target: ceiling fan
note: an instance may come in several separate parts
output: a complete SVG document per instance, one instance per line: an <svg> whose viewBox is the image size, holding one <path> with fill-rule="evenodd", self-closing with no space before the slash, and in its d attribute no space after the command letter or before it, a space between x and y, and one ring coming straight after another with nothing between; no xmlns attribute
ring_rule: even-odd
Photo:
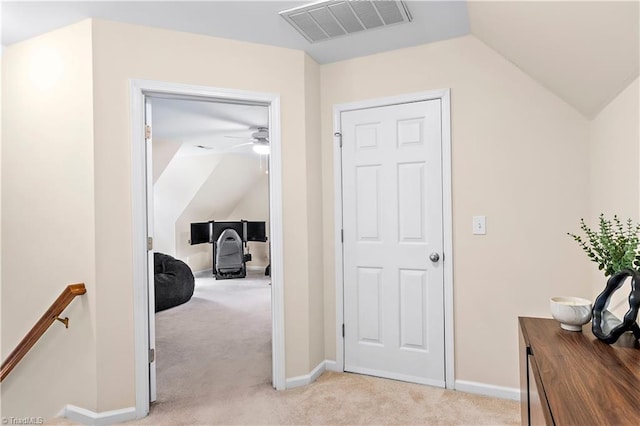
<svg viewBox="0 0 640 426"><path fill-rule="evenodd" d="M255 132L251 134L251 138L247 140L247 138L235 136L224 136L228 138L239 139L243 139L247 141L247 142L232 146L231 148L237 148L248 145L253 145L253 151L261 155L268 155L270 152L269 139L269 132L268 128L264 127L258 127Z"/></svg>

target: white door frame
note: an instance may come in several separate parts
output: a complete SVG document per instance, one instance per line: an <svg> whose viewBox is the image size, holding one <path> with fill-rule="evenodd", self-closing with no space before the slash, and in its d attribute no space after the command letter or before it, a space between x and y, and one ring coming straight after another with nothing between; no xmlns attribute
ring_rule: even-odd
<svg viewBox="0 0 640 426"><path fill-rule="evenodd" d="M149 319L147 273L146 186L145 163L146 159L144 135L144 95L150 95L205 99L212 101L263 105L269 107L270 148L271 146L269 179L270 197L269 205L270 223L272 314L272 361L273 385L278 390L285 390L285 346L284 311L283 250L282 168L280 109L280 96L276 94L262 93L156 81L132 79L130 82L132 171L132 223L135 365L136 416L140 419L149 413L149 369L148 365L149 349L148 337Z"/></svg>
<svg viewBox="0 0 640 426"><path fill-rule="evenodd" d="M445 380L446 388L453 389L455 385L454 362L454 325L453 277L452 206L451 162L450 89L443 89L374 99L335 105L333 109L334 133L335 137L333 153L334 175L334 220L336 303L336 367L338 371L344 371L344 342L342 326L344 319L343 245L341 235L343 226L342 183L342 160L340 143L341 127L341 113L348 111L439 99L441 103L442 149L443 215L443 236L444 300L445 348Z"/></svg>

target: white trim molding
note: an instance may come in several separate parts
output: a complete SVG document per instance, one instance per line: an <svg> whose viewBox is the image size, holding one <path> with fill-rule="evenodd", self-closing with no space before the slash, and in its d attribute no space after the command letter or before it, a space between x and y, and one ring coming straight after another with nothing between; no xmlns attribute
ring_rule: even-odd
<svg viewBox="0 0 640 426"><path fill-rule="evenodd" d="M330 360L325 360L325 369L326 371L339 372L343 372L343 370L340 370L336 361Z"/></svg>
<svg viewBox="0 0 640 426"><path fill-rule="evenodd" d="M248 265L246 267L247 271L260 271L264 272L266 268L266 266Z"/></svg>
<svg viewBox="0 0 640 426"><path fill-rule="evenodd" d="M87 425L110 425L136 419L136 407L132 407L121 409L97 413L90 410L72 405L66 405L59 415L69 419L75 422Z"/></svg>
<svg viewBox="0 0 640 426"><path fill-rule="evenodd" d="M148 362L149 350L149 315L147 274L146 191L144 127L144 96L184 99L192 99L268 106L269 112L270 144L271 148L269 181L270 195L270 220L272 315L272 360L273 386L278 390L285 390L285 347L283 230L282 182L281 126L280 113L280 96L276 94L253 92L232 89L216 88L158 81L132 79L130 83L132 179L132 224L134 316L136 413L137 418L145 417L149 411L149 366Z"/></svg>
<svg viewBox="0 0 640 426"><path fill-rule="evenodd" d="M327 361L322 361L308 374L294 377L286 379L286 389L290 389L307 385L312 383L316 381L322 374L326 369L326 365Z"/></svg>
<svg viewBox="0 0 640 426"><path fill-rule="evenodd" d="M475 394L517 401L520 401L520 390L516 388L503 387L499 386L476 382L460 380L455 380L455 390Z"/></svg>
<svg viewBox="0 0 640 426"><path fill-rule="evenodd" d="M455 381L454 320L454 304L453 247L453 214L452 191L452 150L450 104L450 88L440 91L442 125L441 130L442 147L443 213L443 244L445 257L443 255L444 277L445 353L445 384L447 388L452 389Z"/></svg>
<svg viewBox="0 0 640 426"><path fill-rule="evenodd" d="M132 81L130 93L131 112L132 186L132 234L133 259L134 335L136 410L136 418L142 418L148 415L149 411L150 392L149 383L150 378L148 362L149 344L149 310L148 306L149 292L147 284L147 257L145 243L147 238L146 189L146 170L144 165L146 161L145 143L141 141L144 130L144 118L145 108L143 86L143 82Z"/></svg>
<svg viewBox="0 0 640 426"><path fill-rule="evenodd" d="M347 111L439 99L441 103L442 180L443 190L443 253L444 283L445 381L446 388L453 389L455 384L454 341L453 255L452 182L450 94L450 89L437 90L380 98L336 105L333 109L333 115L334 147L333 152L334 174L334 217L335 227L334 231L336 299L336 358L335 365L336 371L344 371L344 342L342 334L342 325L344 320L343 279L343 246L341 240L341 230L343 226L342 185L342 160L340 147L341 121L341 114Z"/></svg>

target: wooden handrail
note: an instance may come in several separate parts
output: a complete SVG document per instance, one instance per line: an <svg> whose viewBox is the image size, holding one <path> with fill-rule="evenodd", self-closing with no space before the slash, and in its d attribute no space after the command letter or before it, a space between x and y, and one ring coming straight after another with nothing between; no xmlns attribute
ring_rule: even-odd
<svg viewBox="0 0 640 426"><path fill-rule="evenodd" d="M68 328L68 318L60 319L59 316L75 297L86 293L86 289L83 283L68 285L45 313L10 354L0 367L0 383L8 375L40 338L54 321L59 320L64 323Z"/></svg>

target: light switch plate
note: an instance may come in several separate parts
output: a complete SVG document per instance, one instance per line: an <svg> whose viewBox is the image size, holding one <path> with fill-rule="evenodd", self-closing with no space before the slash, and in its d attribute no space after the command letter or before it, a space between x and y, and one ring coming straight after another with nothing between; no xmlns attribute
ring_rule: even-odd
<svg viewBox="0 0 640 426"><path fill-rule="evenodd" d="M473 224L472 233L475 235L485 235L486 233L486 216L473 216L473 221L472 219Z"/></svg>

